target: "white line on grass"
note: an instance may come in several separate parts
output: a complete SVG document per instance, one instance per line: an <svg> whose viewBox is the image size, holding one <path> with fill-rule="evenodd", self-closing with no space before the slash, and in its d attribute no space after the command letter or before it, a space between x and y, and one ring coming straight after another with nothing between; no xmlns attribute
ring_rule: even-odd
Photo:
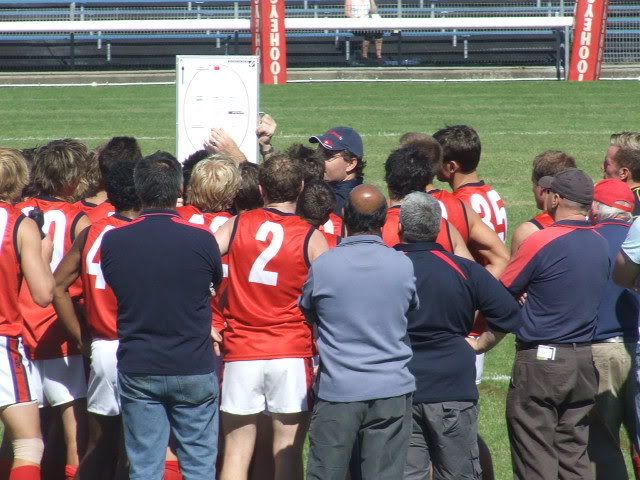
<svg viewBox="0 0 640 480"><path fill-rule="evenodd" d="M175 85L175 81L159 81L157 82L101 82L79 83L43 83L21 84L0 84L0 88L15 88L24 87L28 88L45 87L91 87L122 86L137 86L160 85Z"/></svg>
<svg viewBox="0 0 640 480"><path fill-rule="evenodd" d="M445 79L422 79L418 78L414 79L399 79L395 78L389 79L381 79L377 78L369 79L308 79L290 80L286 83L349 83L364 82L387 83L454 83L513 82L544 81L555 80L555 78L547 77L533 77L529 78L479 78ZM40 83L18 84L0 84L0 88L18 88L22 87L26 88L49 87L100 87L123 86L173 85L175 85L175 81L162 81L148 82L142 81L140 82L93 82L71 83ZM640 81L640 77L604 77L600 80L615 81Z"/></svg>
<svg viewBox="0 0 640 480"><path fill-rule="evenodd" d="M489 135L504 136L508 135L523 136L558 135L576 134L579 135L598 135L603 133L600 131L571 131L563 130L562 132L554 131L491 131L482 133L486 136ZM85 140L100 140L109 139L118 134L110 135L86 137L66 133L59 135L52 135L47 137L37 136L11 137L0 137L0 141L48 141L54 138L61 138L76 137ZM386 137L399 137L406 132L379 132L372 134L364 133L360 135L365 138ZM130 135L140 140L175 140L175 136L138 136L131 133ZM276 134L276 139L304 139L307 134Z"/></svg>
<svg viewBox="0 0 640 480"><path fill-rule="evenodd" d="M46 137L37 137L33 136L23 137L0 137L0 141L49 141L52 139L66 138L75 137L72 135L64 134L62 135L54 135ZM147 136L137 136L133 135L136 139L141 140L175 140L175 137L163 136L157 136L153 137ZM76 138L80 138L83 140L101 140L110 139L117 134L111 136L89 137L76 136Z"/></svg>
<svg viewBox="0 0 640 480"><path fill-rule="evenodd" d="M511 377L510 375L497 374L493 374L491 375L487 375L483 376L482 380L485 381L501 383L507 383L510 381Z"/></svg>

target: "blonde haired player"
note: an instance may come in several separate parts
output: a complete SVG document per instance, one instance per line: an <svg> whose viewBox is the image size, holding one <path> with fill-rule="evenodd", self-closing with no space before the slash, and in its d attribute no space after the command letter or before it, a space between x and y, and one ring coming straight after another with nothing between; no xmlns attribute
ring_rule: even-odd
<svg viewBox="0 0 640 480"><path fill-rule="evenodd" d="M39 230L35 222L27 217L17 208L12 205L28 182L28 169L22 154L14 149L0 148L0 287L2 291L0 298L0 345L5 354L0 357L0 418L5 428L5 435L10 438L13 449L13 463L8 460L1 463L0 477L15 480L40 480L40 464L44 448L40 428L38 407L28 371L28 362L23 349L22 338L23 318L18 307L18 294L20 290L20 278L24 277L30 295L34 303L43 308L51 302L54 283L48 264L51 254L52 245L48 239L42 242Z"/></svg>

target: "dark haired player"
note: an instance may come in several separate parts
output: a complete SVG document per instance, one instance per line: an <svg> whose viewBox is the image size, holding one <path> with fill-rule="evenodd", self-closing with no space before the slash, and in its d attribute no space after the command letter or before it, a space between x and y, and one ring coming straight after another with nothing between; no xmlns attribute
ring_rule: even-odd
<svg viewBox="0 0 640 480"><path fill-rule="evenodd" d="M56 284L54 306L59 318L76 342L91 360L88 390L89 434L89 446L77 472L76 479L112 479L115 475L118 457L122 447L122 426L116 378L116 354L118 339L116 323L117 317L117 302L112 290L105 282L100 263L100 248L103 235L110 230L127 224L138 216L140 204L133 182L134 162L119 162L111 164L103 180L108 202L117 210L112 216L105 216L80 233L69 251L55 271ZM69 290L78 278L82 279L86 313L86 324L78 319Z"/></svg>
<svg viewBox="0 0 640 480"><path fill-rule="evenodd" d="M241 180L233 203L233 207L237 213L240 213L262 207L264 203L263 199L260 193L258 176L259 174L259 165L248 162L243 162L239 167Z"/></svg>
<svg viewBox="0 0 640 480"><path fill-rule="evenodd" d="M399 228L400 208L404 197L410 193L417 191L424 192L427 186L429 177L434 174L430 171L430 162L425 161L425 157L436 153L422 144L409 144L395 150L390 154L385 163L385 177L390 199L390 205L387 212L387 219L382 230L382 237L385 244L392 247L400 243ZM465 244L464 240L456 228L449 222L442 218L439 233L436 241L448 251L467 258L472 258Z"/></svg>
<svg viewBox="0 0 640 480"><path fill-rule="evenodd" d="M319 229L327 222L331 213L335 207L336 200L332 189L326 182L313 180L305 184L297 202L296 213L309 222L310 224ZM328 232L325 230L321 230L325 237L330 248L337 246L340 242L342 237Z"/></svg>
<svg viewBox="0 0 640 480"><path fill-rule="evenodd" d="M443 151L443 165L437 179L449 183L455 195L479 214L483 222L495 231L503 242L506 242L507 226L507 216L503 200L494 189L479 178L476 170L480 160L481 150L480 138L477 133L472 127L464 125L457 125L447 127L436 132L433 137L441 144Z"/></svg>
<svg viewBox="0 0 640 480"><path fill-rule="evenodd" d="M265 203L264 208L252 210L236 216L220 228L215 235L222 254L228 253L229 265L228 301L224 313L229 326L224 333L225 364L221 406L225 446L221 480L236 480L246 478L255 445L258 415L265 410L271 412L274 436L275 480L297 480L303 477L302 454L311 401L313 340L311 330L297 304L310 263L329 247L322 234L295 213L297 199L303 185L303 174L297 162L277 153L267 157L259 171L259 184Z"/></svg>
<svg viewBox="0 0 640 480"><path fill-rule="evenodd" d="M75 203L79 208L87 214L91 222L95 222L108 215L112 215L115 210L114 206L108 201L105 186L105 180L112 166L119 162L137 162L142 159L142 155L140 147L136 139L132 137L114 137L108 141L105 145L101 146L96 153L99 172L98 191L92 196Z"/></svg>

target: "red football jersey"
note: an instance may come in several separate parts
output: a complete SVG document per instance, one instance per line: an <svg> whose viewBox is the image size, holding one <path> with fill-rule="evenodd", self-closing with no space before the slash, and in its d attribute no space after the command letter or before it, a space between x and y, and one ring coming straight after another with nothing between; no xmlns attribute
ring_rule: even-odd
<svg viewBox="0 0 640 480"><path fill-rule="evenodd" d="M449 191L436 189L429 192L427 192L437 199L440 204L442 215L442 217L455 226L461 235L465 244L468 244L469 240L469 224L464 203Z"/></svg>
<svg viewBox="0 0 640 480"><path fill-rule="evenodd" d="M384 243L388 246L393 247L400 243L399 233L400 205L388 207L386 220L382 230L382 238ZM441 218L440 231L436 240L444 249L452 253L453 253L453 244L451 238L448 222L443 218Z"/></svg>
<svg viewBox="0 0 640 480"><path fill-rule="evenodd" d="M92 224L102 219L115 213L115 207L107 201L100 204L96 204L89 202L85 200L81 200L73 204L76 206L87 215Z"/></svg>
<svg viewBox="0 0 640 480"><path fill-rule="evenodd" d="M313 355L312 330L298 306L298 299L308 275L309 263L307 254L308 242L315 229L299 216L268 208L261 208L238 215L228 254L229 270L227 301L224 312L228 324L224 337L225 361L262 359L308 357Z"/></svg>
<svg viewBox="0 0 640 480"><path fill-rule="evenodd" d="M340 242L342 238L341 236L329 233L325 231L323 233L326 239L330 249L336 247Z"/></svg>
<svg viewBox="0 0 640 480"><path fill-rule="evenodd" d="M543 211L530 220L528 220L541 230L548 227L552 225L556 222L551 215L547 211Z"/></svg>
<svg viewBox="0 0 640 480"><path fill-rule="evenodd" d="M31 357L37 359L44 359L57 358L80 353L75 342L71 338L64 327L58 321L53 305L43 308L34 303L24 280L19 297L21 311L25 321L23 336L25 343L29 348ZM29 199L17 205L25 215L36 206L44 212L44 230L51 236L53 243L53 255L50 265L52 272L56 269L63 257L70 249L75 238L74 232L78 222L85 214L73 204L46 195ZM81 297L82 286L79 278L68 290L73 299Z"/></svg>
<svg viewBox="0 0 640 480"><path fill-rule="evenodd" d="M100 247L104 234L110 230L129 223L131 219L115 213L98 221L90 227L82 253L82 258L81 276L88 324L93 339L117 340L117 300L112 290L106 283L101 268L101 252Z"/></svg>
<svg viewBox="0 0 640 480"><path fill-rule="evenodd" d="M344 230L343 232L344 225L342 217L341 217L336 214L332 212L329 217L329 219L325 224L320 226L318 230L332 234L342 236L344 235Z"/></svg>
<svg viewBox="0 0 640 480"><path fill-rule="evenodd" d="M179 215L185 220L191 223L201 225L207 225L213 234L234 215L226 211L211 213L204 213L194 206L186 205L177 208ZM223 304L226 300L226 295L228 271L228 256L222 256L223 278L216 291L216 293L211 302L214 326L218 331L222 331L225 327L225 321L223 313Z"/></svg>
<svg viewBox="0 0 640 480"><path fill-rule="evenodd" d="M484 223L494 230L502 241L505 242L507 233L507 216L504 202L498 193L490 186L481 181L479 182L466 184L458 188L453 194L476 211L480 216Z"/></svg>
<svg viewBox="0 0 640 480"><path fill-rule="evenodd" d="M8 203L0 202L0 286L1 290L0 299L0 335L14 337L21 335L23 327L23 318L19 308L18 297L22 280L22 276L16 242L17 236L17 230L24 217L21 210Z"/></svg>

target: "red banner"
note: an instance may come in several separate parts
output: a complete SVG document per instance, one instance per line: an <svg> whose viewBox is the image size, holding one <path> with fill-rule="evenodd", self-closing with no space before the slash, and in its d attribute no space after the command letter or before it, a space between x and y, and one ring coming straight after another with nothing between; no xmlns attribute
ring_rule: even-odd
<svg viewBox="0 0 640 480"><path fill-rule="evenodd" d="M285 0L251 0L251 13L252 47L255 54L260 55L261 63L261 81L265 84L276 84L287 83L287 63L285 21Z"/></svg>
<svg viewBox="0 0 640 480"><path fill-rule="evenodd" d="M603 58L605 41L608 0L578 0L576 4L574 33L569 74L569 81L593 81L599 78Z"/></svg>

